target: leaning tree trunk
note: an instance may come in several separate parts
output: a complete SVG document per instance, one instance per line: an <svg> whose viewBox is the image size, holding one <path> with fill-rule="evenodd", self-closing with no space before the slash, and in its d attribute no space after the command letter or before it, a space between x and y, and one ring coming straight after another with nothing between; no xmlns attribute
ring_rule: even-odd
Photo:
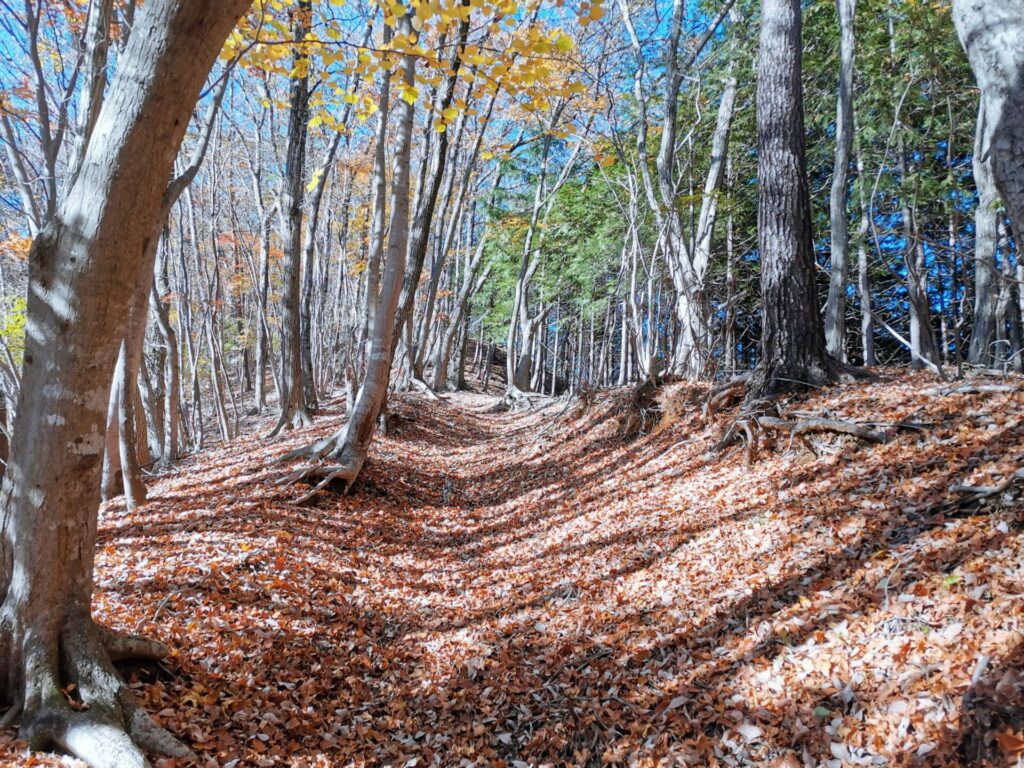
<svg viewBox="0 0 1024 768"><path fill-rule="evenodd" d="M290 101L286 169L281 205L283 222L283 269L285 277L282 312L280 416L270 435L275 435L283 430L312 424L306 404L302 360L301 313L302 225L304 190L304 167L309 109L309 58L304 49L296 46L294 54L294 74L290 82ZM302 40L310 28L311 0L300 0L293 12L292 28L294 40Z"/></svg>
<svg viewBox="0 0 1024 768"><path fill-rule="evenodd" d="M761 264L762 330L759 361L750 392L751 398L769 396L808 385L821 385L833 377L834 364L827 356L822 323L818 313L808 184L805 161L805 139L801 79L801 0L764 0L762 7L757 103L758 155L758 235Z"/></svg>
<svg viewBox="0 0 1024 768"><path fill-rule="evenodd" d="M371 345L366 372L350 418L332 454L350 474L345 478L351 483L361 470L387 394L392 359L396 320L408 246L411 148L411 137L414 119L414 103L402 98L396 111L396 132L390 208L391 212L386 258L370 341ZM403 85L407 89L412 87L415 79L415 60L411 55L403 58Z"/></svg>
<svg viewBox="0 0 1024 768"><path fill-rule="evenodd" d="M288 453L285 458L308 456L318 459L329 458L331 466L317 466L315 472L325 477L303 500L311 496L334 480L344 480L350 487L361 471L387 397L394 345L398 334L395 326L409 242L411 140L415 110L415 99L399 99L395 112L396 130L394 145L389 229L384 267L370 334L366 371L348 420L340 431L312 446ZM402 92L408 92L415 83L415 57L406 54L402 60ZM400 30L407 34L413 29L407 16L400 21ZM302 478L310 473L311 469L302 469L295 475Z"/></svg>
<svg viewBox="0 0 1024 768"><path fill-rule="evenodd" d="M830 197L831 264L830 283L825 315L826 346L829 354L840 360L846 360L846 305L849 264L848 209L848 187L849 169L853 140L854 28L856 0L835 0L840 23L840 74L837 100L835 162Z"/></svg>
<svg viewBox="0 0 1024 768"><path fill-rule="evenodd" d="M995 182L1011 220L1015 236L1019 238L1024 231L1024 0L1003 0L999 2L986 2L982 0L953 0L954 22L980 88L985 117L983 155L990 161Z"/></svg>
<svg viewBox="0 0 1024 768"><path fill-rule="evenodd" d="M202 84L230 27L247 6L247 0L151 0L142 7L86 149L80 172L53 219L32 244L24 373L9 464L2 486L3 520L0 623L0 676L12 705L5 720L21 715L21 734L35 748L57 746L100 768L130 768L147 765L142 749L184 756L188 750L144 714L113 667L112 660L134 653L158 654L161 644L117 636L93 623L90 611L105 419L112 372L128 316L123 296L131 296L140 280L149 280L139 259L158 217L166 183ZM72 686L87 708L73 707L62 692Z"/></svg>

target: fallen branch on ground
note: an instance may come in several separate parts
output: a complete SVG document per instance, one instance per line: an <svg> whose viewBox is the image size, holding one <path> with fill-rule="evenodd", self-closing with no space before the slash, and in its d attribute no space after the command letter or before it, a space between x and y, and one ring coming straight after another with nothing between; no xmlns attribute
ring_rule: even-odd
<svg viewBox="0 0 1024 768"><path fill-rule="evenodd" d="M854 436L878 444L884 443L887 439L885 435L866 426L848 421L829 418L800 418L791 420L769 416L764 416L757 419L758 425L764 428L782 430L791 432L795 436L815 432L830 432Z"/></svg>
<svg viewBox="0 0 1024 768"><path fill-rule="evenodd" d="M938 387L922 390L925 395L942 397L954 394L988 394L1009 393L1019 391L1021 387L1012 385L992 384L978 384L970 382L954 387Z"/></svg>
<svg viewBox="0 0 1024 768"><path fill-rule="evenodd" d="M967 496L966 503L983 500L1003 494L1019 481L1024 480L1024 467L1020 467L994 486L985 486L955 485L950 488L951 492Z"/></svg>

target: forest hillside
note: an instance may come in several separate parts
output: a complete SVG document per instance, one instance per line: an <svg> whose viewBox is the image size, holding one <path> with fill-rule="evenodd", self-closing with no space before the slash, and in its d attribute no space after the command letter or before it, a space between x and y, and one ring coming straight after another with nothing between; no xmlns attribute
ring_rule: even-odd
<svg viewBox="0 0 1024 768"><path fill-rule="evenodd" d="M987 377L942 386L930 375L885 371L881 382L847 385L780 404L784 417L868 426L881 442L828 432L765 435L754 456L741 446L716 450L738 407L726 397L707 413L708 388L674 384L650 404L642 430L633 422L633 389L616 389L581 398L544 398L527 414L493 413L496 396L464 392L437 403L412 394L394 398L388 426L350 495L323 494L307 507L291 503L308 488L282 485L260 439L246 439L196 455L153 485L148 507L132 513L113 501L100 514L96 615L116 629L155 636L176 650L158 667L135 667L133 689L155 718L196 750L200 766L465 765L774 765L1009 765L1022 749L1024 670L1024 527L1018 489L1009 483L1024 457L1024 379ZM31 756L8 734L2 748L16 765L66 765L55 758ZM336 423L342 413L329 404L323 420Z"/></svg>
<svg viewBox="0 0 1024 768"><path fill-rule="evenodd" d="M293 766L411 768L1015 766L1024 764L1022 489L1024 485L1024 0L0 0L0 620L0 763L108 768Z"/></svg>

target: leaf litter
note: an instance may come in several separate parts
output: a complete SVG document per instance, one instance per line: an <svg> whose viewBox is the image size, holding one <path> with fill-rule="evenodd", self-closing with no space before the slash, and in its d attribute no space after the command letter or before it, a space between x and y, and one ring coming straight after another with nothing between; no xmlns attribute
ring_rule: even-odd
<svg viewBox="0 0 1024 768"><path fill-rule="evenodd" d="M253 435L195 456L154 483L148 506L131 513L115 502L102 510L95 611L110 626L160 638L175 650L160 673L134 682L143 705L198 752L198 766L684 766L825 766L1014 764L1024 750L1019 693L1024 690L1024 523L1015 486L970 509L958 504L954 485L992 486L1024 465L1024 394L1014 379L1004 391L935 392L925 374L896 374L887 381L836 386L784 407L874 425L890 438L881 446L838 435L799 441L780 436L748 466L742 450L711 451L733 414L701 415L700 388L677 386L673 418L636 440L622 436L622 392L599 393L572 408L552 400L525 414L488 414L493 397L462 393L439 403L401 394L391 404L398 426L376 441L362 479L350 495L323 493L307 508L290 504L304 487L280 488L279 453L337 427L343 415L333 411L280 444ZM29 752L13 730L0 737L0 758L9 765L69 765L72 761Z"/></svg>

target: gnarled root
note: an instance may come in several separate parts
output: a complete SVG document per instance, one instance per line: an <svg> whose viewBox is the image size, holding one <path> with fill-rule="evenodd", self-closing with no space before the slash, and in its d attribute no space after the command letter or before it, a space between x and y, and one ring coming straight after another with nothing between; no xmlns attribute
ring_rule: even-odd
<svg viewBox="0 0 1024 768"><path fill-rule="evenodd" d="M285 463L299 459L305 459L311 461L320 461L336 449L341 435L340 431L327 437L310 444L288 451L278 459L278 463ZM277 483L286 485L296 481L286 479Z"/></svg>
<svg viewBox="0 0 1024 768"><path fill-rule="evenodd" d="M744 373L712 388L702 408L702 417L706 421L719 409L737 401L742 398L751 379L751 373Z"/></svg>
<svg viewBox="0 0 1024 768"><path fill-rule="evenodd" d="M446 399L432 388L424 381L416 376L412 376L409 381L410 387L415 390L425 395L430 399L437 401L442 401Z"/></svg>
<svg viewBox="0 0 1024 768"><path fill-rule="evenodd" d="M134 636L121 635L96 625L85 610L68 615L57 628L48 621L19 630L14 619L6 621L9 678L14 701L4 717L4 726L20 718L19 734L36 750L58 748L84 761L94 768L147 768L146 752L173 757L190 757L194 754L172 734L154 722L138 703L113 664L114 659L140 658L157 659L166 655L168 649L161 643Z"/></svg>
<svg viewBox="0 0 1024 768"><path fill-rule="evenodd" d="M492 406L486 412L491 413L512 412L530 410L533 406L533 401L526 393L514 386L509 386L504 395Z"/></svg>
<svg viewBox="0 0 1024 768"><path fill-rule="evenodd" d="M876 444L887 443L887 436L865 425L839 419L813 416L794 418L784 418L777 404L770 400L758 400L746 405L737 418L729 427L713 449L719 451L738 441L744 443L747 465L756 459L759 446L758 434L762 432L779 431L788 432L793 438L802 437L811 433L827 432L852 436Z"/></svg>
<svg viewBox="0 0 1024 768"><path fill-rule="evenodd" d="M360 461L358 463L313 467L306 468L305 477L316 476L322 476L321 481L308 492L294 501L295 504L303 504L310 500L331 483L338 480L342 480L346 483L344 493L348 492L358 475L364 462Z"/></svg>
<svg viewBox="0 0 1024 768"><path fill-rule="evenodd" d="M287 487L297 482L309 479L320 480L311 490L292 502L300 505L306 503L333 482L341 480L346 482L344 492L347 493L358 476L366 460L366 452L362 450L344 451L343 430L308 446L304 446L284 454L278 461L284 462L303 458L307 463L277 481L277 485Z"/></svg>

